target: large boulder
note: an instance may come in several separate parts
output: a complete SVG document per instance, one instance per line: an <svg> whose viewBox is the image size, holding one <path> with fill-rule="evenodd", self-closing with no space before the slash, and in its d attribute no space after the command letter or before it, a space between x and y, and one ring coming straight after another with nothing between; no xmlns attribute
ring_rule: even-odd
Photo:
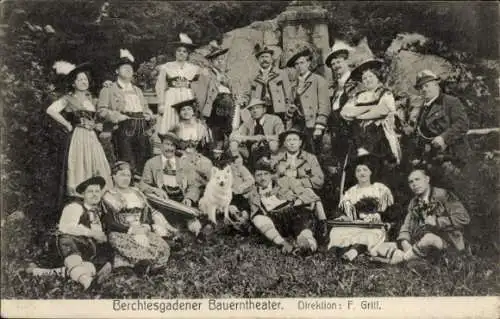
<svg viewBox="0 0 500 319"><path fill-rule="evenodd" d="M408 93L411 95L415 95L419 93L414 87L417 73L427 68L443 79L445 79L455 74L454 69L450 62L443 58L433 55L426 55L404 50L402 50L393 57L387 81L388 85L392 87L396 94L401 93Z"/></svg>

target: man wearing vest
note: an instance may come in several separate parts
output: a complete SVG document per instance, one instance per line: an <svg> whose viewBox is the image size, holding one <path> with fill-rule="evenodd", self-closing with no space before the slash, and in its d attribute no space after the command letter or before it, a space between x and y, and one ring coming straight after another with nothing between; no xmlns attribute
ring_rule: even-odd
<svg viewBox="0 0 500 319"><path fill-rule="evenodd" d="M292 96L295 107L293 108L294 112L289 112L288 116L292 116L292 126L300 128L304 132L305 140L306 150L316 155L321 152L321 138L322 130L315 127L319 110L328 108L330 104L328 98L328 86L326 80L321 76L310 71L312 57L312 53L308 48L293 55L287 62L287 67L295 67L298 73L297 81L292 86Z"/></svg>
<svg viewBox="0 0 500 319"><path fill-rule="evenodd" d="M145 163L150 157L152 151L149 138L147 131L151 128L152 124L153 114L149 108L141 90L136 86L131 83L134 73L134 58L128 50L120 50L120 59L116 64L117 81L108 86L106 86L101 90L98 103L99 115L108 121L117 124L118 128L113 133L113 143L118 161L125 161L130 164L135 173L141 174Z"/></svg>
<svg viewBox="0 0 500 319"><path fill-rule="evenodd" d="M33 263L25 270L35 276L54 275L69 276L72 280L81 284L86 291L93 283L98 281L111 271L111 265L108 261L96 275L94 260L98 253L107 241L107 237L103 231L102 220L103 213L100 204L102 196L102 190L105 185L104 177L97 176L88 179L77 186L76 191L83 196L83 201L74 201L65 206L61 215L58 227L56 244L60 255L64 258L64 267L54 268L50 269L38 267Z"/></svg>
<svg viewBox="0 0 500 319"><path fill-rule="evenodd" d="M326 60L326 65L330 67L335 78L332 88L332 94L330 98L331 103L324 108L319 108L315 128L321 131L321 135L328 126L331 138L331 148L332 162L331 170L334 174L338 173L344 160L346 154L348 150L350 136L349 123L340 116L340 112L349 98L349 94L354 88L352 82L347 83L351 73L348 63L349 54L353 49L342 41L337 40L333 46L331 51Z"/></svg>
<svg viewBox="0 0 500 319"><path fill-rule="evenodd" d="M285 119L285 114L289 105L291 102L291 89L288 74L282 70L277 69L274 65L273 55L274 51L267 47L261 47L258 43L255 47L255 56L259 62L260 68L256 76L251 79L246 91L243 102L246 102L253 98L263 100L268 107L269 113L277 115L283 120Z"/></svg>

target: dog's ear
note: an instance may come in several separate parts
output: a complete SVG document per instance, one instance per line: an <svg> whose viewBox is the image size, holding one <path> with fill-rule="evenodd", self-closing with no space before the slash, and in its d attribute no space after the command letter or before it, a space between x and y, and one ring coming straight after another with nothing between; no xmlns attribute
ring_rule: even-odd
<svg viewBox="0 0 500 319"><path fill-rule="evenodd" d="M231 172L231 167L232 166L228 165L224 168L224 171L228 174L232 173Z"/></svg>
<svg viewBox="0 0 500 319"><path fill-rule="evenodd" d="M217 167L213 166L211 170L211 175L212 177L216 175L218 172L219 171Z"/></svg>

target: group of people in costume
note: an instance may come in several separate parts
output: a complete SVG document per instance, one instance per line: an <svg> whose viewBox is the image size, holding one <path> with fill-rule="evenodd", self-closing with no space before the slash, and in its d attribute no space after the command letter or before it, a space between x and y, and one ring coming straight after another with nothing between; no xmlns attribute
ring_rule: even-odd
<svg viewBox="0 0 500 319"><path fill-rule="evenodd" d="M203 236L204 230L214 226L197 207L209 181L219 169L230 167L232 196L228 226L243 231L255 230L287 253L299 251L333 250L345 260L351 261L361 254L368 254L380 261L395 264L428 256L434 251L449 248L464 249L463 229L469 222L468 213L455 194L440 187L440 180L451 165L457 172L467 157L468 147L465 135L468 129L467 115L459 99L444 93L439 84L441 79L429 69L418 72L415 86L421 93L424 103L407 122L398 118L395 99L390 89L384 86L383 61L375 59L364 61L352 69L348 62L353 48L341 41L336 41L325 61L335 78L332 84L311 68L313 53L310 49L300 50L287 61L286 67L296 70L295 80L291 80L286 70L277 67L273 49L256 45L255 55L260 67L247 85L244 95L236 98L232 92L231 81L224 69L225 57L229 50L212 41L211 52L205 57L213 64L207 72L189 61L189 53L196 47L187 35L180 34L179 41L171 44L175 49L175 60L161 65L155 89L158 100L158 112L152 112L140 88L132 83L137 64L130 51L122 49L115 65L116 81L105 83L97 100L89 92L90 64L74 65L60 60L53 66L68 85L66 94L49 106L46 113L67 129L69 138L64 171L65 195L70 199L63 209L58 227L57 246L65 266L55 269L45 269L33 264L27 268L34 274L63 273L88 288L115 268L131 267L140 275L161 271L168 263L171 247L184 229L198 237ZM93 262L101 245L111 245L113 255L98 272ZM174 223L161 201L169 201L170 208L190 213L192 217ZM408 202L398 202L404 184L409 187ZM330 135L331 153L327 154L322 140L325 133ZM336 184L339 194L324 191L325 182ZM105 148L101 136L111 132L113 142ZM334 208L323 204L337 195L340 199ZM442 173L440 178L432 176L432 166Z"/></svg>

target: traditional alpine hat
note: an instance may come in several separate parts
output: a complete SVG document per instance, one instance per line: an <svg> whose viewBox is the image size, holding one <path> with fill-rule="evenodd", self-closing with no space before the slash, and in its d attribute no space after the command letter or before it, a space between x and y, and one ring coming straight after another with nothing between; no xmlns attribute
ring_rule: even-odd
<svg viewBox="0 0 500 319"><path fill-rule="evenodd" d="M229 48L224 48L220 47L216 40L214 40L209 43L211 52L206 55L205 56L206 59L213 59L228 52L229 50Z"/></svg>
<svg viewBox="0 0 500 319"><path fill-rule="evenodd" d="M275 170L271 162L267 157L264 157L260 159L254 164L253 169L254 172L259 171L266 171L271 173L271 174L275 172Z"/></svg>
<svg viewBox="0 0 500 319"><path fill-rule="evenodd" d="M293 127L288 130L279 134L279 145L282 146L287 136L291 134L295 134L299 136L299 137L303 142L304 138L304 133L300 130L297 128Z"/></svg>
<svg viewBox="0 0 500 319"><path fill-rule="evenodd" d="M182 107L186 106L190 106L194 109L197 102L198 101L194 98L186 100L185 100L178 103L172 105L172 107L179 113L182 108Z"/></svg>
<svg viewBox="0 0 500 319"><path fill-rule="evenodd" d="M103 189L106 183L105 179L103 177L99 176L94 176L86 180L79 184L76 188L76 192L80 194L83 194L86 190L88 186L93 185L99 185L101 189Z"/></svg>
<svg viewBox="0 0 500 319"><path fill-rule="evenodd" d="M170 42L169 44L172 46L179 47L185 47L189 49L193 49L195 46L192 41L187 34L183 33L180 33L179 36L179 41Z"/></svg>
<svg viewBox="0 0 500 319"><path fill-rule="evenodd" d="M111 167L111 171L112 175L114 175L118 172L122 170L128 169L128 170L132 171L132 168L128 162L124 161L118 161Z"/></svg>
<svg viewBox="0 0 500 319"><path fill-rule="evenodd" d="M66 61L56 61L53 66L53 69L55 69L56 73L64 76L64 80L68 80L72 79L75 75L81 72L84 72L91 71L91 63L87 62L77 65L72 64Z"/></svg>
<svg viewBox="0 0 500 319"><path fill-rule="evenodd" d="M249 102L247 106L244 108L249 109L255 106L261 105L265 107L267 106L267 103L264 101L260 99L256 98L252 98Z"/></svg>
<svg viewBox="0 0 500 319"><path fill-rule="evenodd" d="M163 134L158 134L158 136L160 139L162 143L166 140L168 140L172 142L175 146L179 146L180 140L178 136L173 132L167 132Z"/></svg>
<svg viewBox="0 0 500 319"><path fill-rule="evenodd" d="M274 50L266 46L261 46L260 44L256 44L254 47L254 54L256 58L259 58L259 56L265 53L270 53L268 54L274 55Z"/></svg>
<svg viewBox="0 0 500 319"><path fill-rule="evenodd" d="M362 76L363 72L369 69L380 69L384 64L385 63L381 60L379 59L375 59L371 58L373 59L366 60L358 65L355 69L351 71L351 74L349 78L355 81L361 81Z"/></svg>
<svg viewBox="0 0 500 319"><path fill-rule="evenodd" d="M296 60L301 57L312 57L312 51L308 48L302 48L302 49L291 56L291 58L289 58L286 64L286 67L294 67Z"/></svg>
<svg viewBox="0 0 500 319"><path fill-rule="evenodd" d="M419 90L423 84L424 84L431 81L439 81L442 79L439 77L433 72L430 70L426 69L417 73L416 78L416 83L414 87L415 89Z"/></svg>
<svg viewBox="0 0 500 319"><path fill-rule="evenodd" d="M117 70L121 65L129 64L130 65L135 69L137 68L137 64L136 64L134 56L131 54L129 50L125 49L120 49L120 56L118 60L114 63L114 66Z"/></svg>
<svg viewBox="0 0 500 319"><path fill-rule="evenodd" d="M330 66L332 60L337 57L342 55L343 56L344 56L346 60L349 56L350 52L354 51L354 48L353 48L343 41L337 39L331 49L331 51L326 58L325 63L328 66Z"/></svg>

